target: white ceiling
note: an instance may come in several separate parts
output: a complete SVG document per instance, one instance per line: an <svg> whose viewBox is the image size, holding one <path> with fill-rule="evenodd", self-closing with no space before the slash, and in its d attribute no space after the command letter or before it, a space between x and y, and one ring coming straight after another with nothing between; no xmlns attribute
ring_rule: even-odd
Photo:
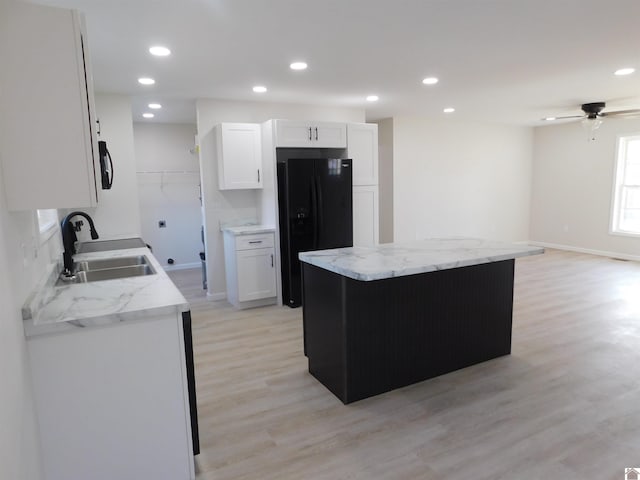
<svg viewBox="0 0 640 480"><path fill-rule="evenodd" d="M578 114L581 102L608 101L608 107L640 108L640 0L172 0L41 0L37 3L77 8L86 15L96 91L132 95L135 121L139 121L147 101L158 101L165 106L152 121L195 122L195 98L208 98L330 105L366 108L368 121L396 115L415 115L440 118L444 107L455 106L455 119L538 126L542 117ZM167 45L174 53L168 58L152 58L146 50L153 44ZM305 72L293 72L287 67L293 60L305 60L310 66ZM639 70L628 77L614 77L614 70L631 65ZM144 88L135 81L142 75L156 78L156 85ZM437 76L441 81L431 88L421 84L425 76ZM267 85L269 92L258 96L250 89L257 84ZM374 104L364 101L367 94L379 94L380 100Z"/></svg>

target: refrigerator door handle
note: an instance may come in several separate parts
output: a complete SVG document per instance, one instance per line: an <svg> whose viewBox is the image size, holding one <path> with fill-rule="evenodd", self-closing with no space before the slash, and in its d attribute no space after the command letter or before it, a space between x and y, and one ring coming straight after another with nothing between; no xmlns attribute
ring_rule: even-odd
<svg viewBox="0 0 640 480"><path fill-rule="evenodd" d="M319 215L317 188L317 180L314 175L311 179L311 209L313 232L312 231L313 239L313 249L317 249L318 245L318 213Z"/></svg>
<svg viewBox="0 0 640 480"><path fill-rule="evenodd" d="M316 189L316 199L317 207L316 205L317 213L317 245L319 246L320 241L320 237L323 227L323 196L322 191L321 182L319 177L314 177L317 184Z"/></svg>

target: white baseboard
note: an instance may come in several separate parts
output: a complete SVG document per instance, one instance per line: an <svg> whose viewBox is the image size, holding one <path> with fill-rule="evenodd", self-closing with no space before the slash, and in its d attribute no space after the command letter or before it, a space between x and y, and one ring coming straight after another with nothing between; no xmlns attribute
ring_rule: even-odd
<svg viewBox="0 0 640 480"><path fill-rule="evenodd" d="M166 271L182 270L186 269L201 268L201 263L188 263L186 264L182 264L168 265L164 266L163 264L163 269Z"/></svg>
<svg viewBox="0 0 640 480"><path fill-rule="evenodd" d="M221 292L213 293L207 292L207 297L210 299L215 301L220 300L226 300L227 298L227 293L225 292Z"/></svg>
<svg viewBox="0 0 640 480"><path fill-rule="evenodd" d="M530 241L529 244L534 246L575 252L619 259L635 261L640 261L640 255L632 255L618 252L614 252L599 250L583 248L569 245L565 245L545 242Z"/></svg>

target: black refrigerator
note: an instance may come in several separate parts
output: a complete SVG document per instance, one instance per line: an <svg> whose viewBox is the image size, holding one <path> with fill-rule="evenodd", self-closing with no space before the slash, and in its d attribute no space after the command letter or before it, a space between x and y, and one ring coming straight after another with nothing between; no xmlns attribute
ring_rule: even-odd
<svg viewBox="0 0 640 480"><path fill-rule="evenodd" d="M352 184L352 159L326 158L286 158L278 160L277 166L280 242L283 303L291 307L300 307L302 300L301 269L298 252L353 246Z"/></svg>

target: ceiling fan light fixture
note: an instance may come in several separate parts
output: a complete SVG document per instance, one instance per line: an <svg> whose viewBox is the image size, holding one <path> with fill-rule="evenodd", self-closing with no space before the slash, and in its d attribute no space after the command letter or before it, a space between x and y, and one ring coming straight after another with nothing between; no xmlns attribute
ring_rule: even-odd
<svg viewBox="0 0 640 480"><path fill-rule="evenodd" d="M599 129L603 122L600 118L594 117L596 118L586 117L580 122L583 128L587 134L587 141L595 141L595 133L597 129Z"/></svg>

